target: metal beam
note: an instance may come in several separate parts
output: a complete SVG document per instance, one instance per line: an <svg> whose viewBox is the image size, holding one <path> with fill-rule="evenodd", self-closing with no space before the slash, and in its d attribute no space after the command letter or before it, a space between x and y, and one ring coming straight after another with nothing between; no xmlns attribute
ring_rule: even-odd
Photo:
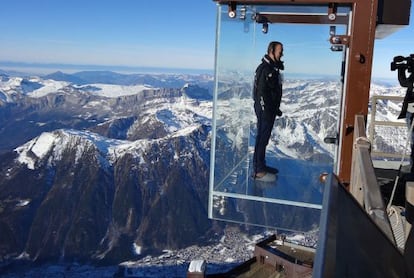
<svg viewBox="0 0 414 278"><path fill-rule="evenodd" d="M353 142L354 120L356 115L367 115L368 111L369 96L371 79L373 54L375 35L377 7L378 5L377 0L367 0L363 1L355 1L352 6L352 20L349 27L349 34L351 37L347 54L347 59L344 89L345 94L343 104L343 118L341 118L340 141L340 147L339 176L343 184L349 184L350 180Z"/></svg>
<svg viewBox="0 0 414 278"><path fill-rule="evenodd" d="M259 18L257 23L262 23L266 22L271 23L287 23L310 24L339 24L346 25L349 21L349 17L346 15L339 15L333 20L330 19L328 14L324 15L300 14L290 14L268 13L258 13L257 15Z"/></svg>

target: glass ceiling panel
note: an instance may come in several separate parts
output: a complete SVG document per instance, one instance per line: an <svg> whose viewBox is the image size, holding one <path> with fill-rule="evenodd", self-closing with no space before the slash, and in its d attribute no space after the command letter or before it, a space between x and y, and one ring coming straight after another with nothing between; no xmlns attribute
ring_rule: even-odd
<svg viewBox="0 0 414 278"><path fill-rule="evenodd" d="M228 7L218 5L218 12L216 54L216 84L214 98L209 207L209 218L276 228L283 230L308 231L318 227L324 189L323 176L327 173L335 172L336 144L330 144L326 138L335 138L337 134L342 94L342 67L345 54L341 47L332 52L329 38L333 31L340 35L345 35L347 30L345 25L300 24L270 23L267 32L263 32L261 24L256 23L255 16L257 11L292 13L328 13L328 7L312 6L291 6L287 5L266 7L262 6L237 7L236 18L228 17ZM267 147L266 163L279 170L275 182L261 182L252 178L252 161L256 132L256 117L253 109L252 88L254 73L271 41L281 41L284 46L283 94L281 108L283 115L276 118L271 138Z"/></svg>

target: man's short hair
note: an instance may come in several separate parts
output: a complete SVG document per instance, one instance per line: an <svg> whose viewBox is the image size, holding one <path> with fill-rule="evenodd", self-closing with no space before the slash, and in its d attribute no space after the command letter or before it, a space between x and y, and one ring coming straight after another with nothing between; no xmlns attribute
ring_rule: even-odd
<svg viewBox="0 0 414 278"><path fill-rule="evenodd" d="M282 47L282 43L278 41L273 41L269 43L267 51L268 54L273 53L275 50L277 45L281 45Z"/></svg>

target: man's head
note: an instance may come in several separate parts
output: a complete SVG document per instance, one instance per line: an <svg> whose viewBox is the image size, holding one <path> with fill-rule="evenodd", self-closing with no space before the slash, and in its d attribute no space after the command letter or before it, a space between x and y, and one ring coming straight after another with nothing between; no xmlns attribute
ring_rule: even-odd
<svg viewBox="0 0 414 278"><path fill-rule="evenodd" d="M267 53L272 60L276 61L280 61L280 60L283 55L283 44L277 41L272 41L274 42L270 42L268 48Z"/></svg>

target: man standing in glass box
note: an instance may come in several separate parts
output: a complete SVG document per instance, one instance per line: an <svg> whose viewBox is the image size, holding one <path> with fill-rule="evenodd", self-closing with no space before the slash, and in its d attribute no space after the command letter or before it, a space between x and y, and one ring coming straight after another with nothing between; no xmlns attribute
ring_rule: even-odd
<svg viewBox="0 0 414 278"><path fill-rule="evenodd" d="M267 54L263 57L260 65L256 68L253 92L254 103L254 107L257 118L257 129L255 146L253 160L253 178L260 181L271 182L276 179L277 169L267 166L265 160L266 148L270 138L276 116L280 117L282 113L279 108L282 96L282 84L280 70L284 69L283 62L280 60L283 55L283 46L281 42L273 41L268 46Z"/></svg>

